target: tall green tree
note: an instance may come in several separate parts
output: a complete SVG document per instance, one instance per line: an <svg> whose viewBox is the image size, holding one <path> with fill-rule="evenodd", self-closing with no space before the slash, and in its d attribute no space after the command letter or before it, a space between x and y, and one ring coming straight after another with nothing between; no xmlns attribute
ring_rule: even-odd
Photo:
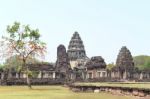
<svg viewBox="0 0 150 99"><path fill-rule="evenodd" d="M134 62L136 67L137 67L141 70L145 69L150 68L150 56L146 55L141 55L133 57Z"/></svg>
<svg viewBox="0 0 150 99"><path fill-rule="evenodd" d="M40 34L38 29L31 29L29 25L20 25L20 23L15 21L13 25L8 25L7 28L7 35L3 36L2 38L3 40L1 42L1 46L3 50L4 55L3 53L4 58L6 55L6 57L15 55L19 56L20 60L21 59L23 63L22 67L23 65L26 69L27 77L27 84L29 88L31 88L30 73L29 66L27 64L27 59L30 57L44 56L44 55L46 52L46 44L40 40L41 35Z"/></svg>

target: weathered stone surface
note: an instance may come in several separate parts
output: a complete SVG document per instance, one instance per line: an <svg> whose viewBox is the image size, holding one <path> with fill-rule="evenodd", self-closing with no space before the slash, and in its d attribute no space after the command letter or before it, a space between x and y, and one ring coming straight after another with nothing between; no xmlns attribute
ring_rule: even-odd
<svg viewBox="0 0 150 99"><path fill-rule="evenodd" d="M71 90L74 92L80 92L81 91L80 88L72 88Z"/></svg>
<svg viewBox="0 0 150 99"><path fill-rule="evenodd" d="M109 92L109 88L105 88L105 91L108 92Z"/></svg>
<svg viewBox="0 0 150 99"><path fill-rule="evenodd" d="M110 88L109 87L108 92L111 92L113 90Z"/></svg>
<svg viewBox="0 0 150 99"><path fill-rule="evenodd" d="M75 32L73 35L73 36L70 41L68 48L68 51L67 51L69 59L72 60L81 59L86 58L86 53L84 48L83 41L81 39L79 34L77 33L79 32Z"/></svg>
<svg viewBox="0 0 150 99"><path fill-rule="evenodd" d="M135 96L139 98L140 99L149 99L150 95L149 96L149 91L148 90L144 90L132 88L128 88L127 86L127 88L121 87L114 87L110 88L112 87L108 87L104 86L106 87L103 87L99 86L101 87L95 86L97 87L89 86L81 86L79 87L75 86L78 88L73 88L73 90L77 91L75 90L82 92L90 92L99 93L101 91L107 92L112 94L115 95L119 95L123 96L121 95L126 96Z"/></svg>
<svg viewBox="0 0 150 99"><path fill-rule="evenodd" d="M150 95L146 95L144 99L150 99Z"/></svg>
<svg viewBox="0 0 150 99"><path fill-rule="evenodd" d="M88 68L86 69L91 69L96 68L105 69L106 68L106 64L104 60L101 56L94 56L96 57L92 57L90 60L90 61L87 62L85 66Z"/></svg>
<svg viewBox="0 0 150 99"><path fill-rule="evenodd" d="M143 97L147 96L146 95L143 91L139 91L139 92L138 96Z"/></svg>
<svg viewBox="0 0 150 99"><path fill-rule="evenodd" d="M139 94L138 90L133 90L132 94L135 96L138 96Z"/></svg>
<svg viewBox="0 0 150 99"><path fill-rule="evenodd" d="M124 95L128 95L127 96L131 95L131 92L128 90L127 89L124 93Z"/></svg>
<svg viewBox="0 0 150 99"><path fill-rule="evenodd" d="M91 88L87 88L86 92L92 92L95 91Z"/></svg>
<svg viewBox="0 0 150 99"><path fill-rule="evenodd" d="M105 88L100 88L100 91L105 91Z"/></svg>
<svg viewBox="0 0 150 99"><path fill-rule="evenodd" d="M59 45L57 49L57 56L56 67L55 65L56 69L56 72L60 73L60 76L63 78L68 78L69 73L68 75L70 69L71 69L69 62L68 56L66 52L66 49L64 45Z"/></svg>
<svg viewBox="0 0 150 99"><path fill-rule="evenodd" d="M95 93L99 93L101 91L99 89L95 89L94 92Z"/></svg>
<svg viewBox="0 0 150 99"><path fill-rule="evenodd" d="M134 68L134 64L132 56L130 52L126 47L127 46L123 46L120 51L117 58L116 65L117 66L122 70L128 69L126 70L132 70Z"/></svg>
<svg viewBox="0 0 150 99"><path fill-rule="evenodd" d="M116 62L116 66L114 68L113 67L111 71L114 72L118 73L113 76L124 80L132 78L131 79L133 78L134 71L135 69L133 60L132 56L130 52L126 47L127 46L123 46L120 51L117 58Z"/></svg>
<svg viewBox="0 0 150 99"><path fill-rule="evenodd" d="M121 94L121 90L120 89L116 89L116 93L119 94Z"/></svg>

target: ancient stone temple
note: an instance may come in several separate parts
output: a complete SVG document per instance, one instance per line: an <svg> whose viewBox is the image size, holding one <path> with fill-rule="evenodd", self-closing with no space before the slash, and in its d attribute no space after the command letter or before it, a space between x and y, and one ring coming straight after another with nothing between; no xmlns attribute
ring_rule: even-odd
<svg viewBox="0 0 150 99"><path fill-rule="evenodd" d="M82 81L87 82L101 82L108 81L106 82L117 81L150 81L150 69L141 70L137 68L134 64L133 59L131 53L127 48L126 46L123 46L119 52L116 62L116 66L110 69L107 69L106 66L105 60L100 56L95 56L90 59L86 56L86 53L83 42L78 32L75 32L70 40L67 52L66 53L66 49L64 45L59 45L57 48L57 61L54 63L41 62L34 64L26 64L29 66L29 70L33 72L32 79L32 83L37 85L44 84L49 84L47 85L54 84L62 84L66 83ZM12 70L5 69L0 70L0 84L12 85L15 84L22 84L20 85L26 84L26 82L25 78L27 77L26 72L26 68L22 68L22 71L18 72L15 68L12 68Z"/></svg>
<svg viewBox="0 0 150 99"><path fill-rule="evenodd" d="M106 66L106 64L104 60L101 56L96 56L94 57L93 57L87 62L85 66L87 69L87 77L88 79L99 78L107 77Z"/></svg>
<svg viewBox="0 0 150 99"><path fill-rule="evenodd" d="M133 59L131 54L130 51L125 47L127 46L123 46L120 51L117 58L116 62L116 66L114 70L116 70L117 74L116 72L117 75L115 76L121 79L129 79L133 77L134 65Z"/></svg>
<svg viewBox="0 0 150 99"><path fill-rule="evenodd" d="M69 78L69 77L70 73L69 75L71 69L69 61L68 56L66 52L66 49L64 45L59 45L57 49L57 59L55 67L56 69L57 74L56 77L59 78Z"/></svg>

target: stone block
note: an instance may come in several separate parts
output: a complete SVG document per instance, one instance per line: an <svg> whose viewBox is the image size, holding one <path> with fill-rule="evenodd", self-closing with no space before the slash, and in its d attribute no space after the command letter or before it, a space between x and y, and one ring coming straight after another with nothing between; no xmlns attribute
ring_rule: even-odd
<svg viewBox="0 0 150 99"><path fill-rule="evenodd" d="M101 91L99 89L95 89L94 92L95 93L99 93Z"/></svg>
<svg viewBox="0 0 150 99"><path fill-rule="evenodd" d="M138 90L133 90L132 94L135 96L138 96L139 94Z"/></svg>
<svg viewBox="0 0 150 99"><path fill-rule="evenodd" d="M143 91L139 91L139 96L141 97L145 97L146 95Z"/></svg>

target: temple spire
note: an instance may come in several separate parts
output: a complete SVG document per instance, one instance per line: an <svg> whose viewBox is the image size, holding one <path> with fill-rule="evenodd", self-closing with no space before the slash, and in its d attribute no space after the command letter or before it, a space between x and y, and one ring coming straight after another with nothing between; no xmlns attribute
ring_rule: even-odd
<svg viewBox="0 0 150 99"><path fill-rule="evenodd" d="M125 69L131 69L135 66L134 65L133 59L131 53L127 48L126 46L123 46L120 51L117 58L116 65Z"/></svg>
<svg viewBox="0 0 150 99"><path fill-rule="evenodd" d="M70 60L72 60L81 59L86 57L86 53L84 48L83 41L82 41L80 36L78 32L77 31L75 32L74 33L69 43L68 50L68 56Z"/></svg>

